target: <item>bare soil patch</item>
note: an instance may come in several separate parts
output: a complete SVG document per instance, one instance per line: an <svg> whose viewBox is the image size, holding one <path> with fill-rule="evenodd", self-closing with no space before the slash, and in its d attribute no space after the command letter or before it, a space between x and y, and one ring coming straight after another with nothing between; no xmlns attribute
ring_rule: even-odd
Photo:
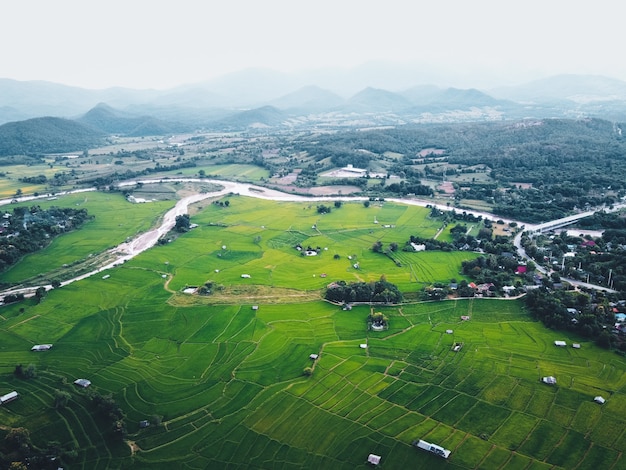
<svg viewBox="0 0 626 470"><path fill-rule="evenodd" d="M258 285L250 286L231 286L210 295L205 295L174 293L167 303L176 306L206 305L211 304L232 304L263 303L268 304L302 302L307 302L321 299L321 295L319 291L304 291L292 289Z"/></svg>

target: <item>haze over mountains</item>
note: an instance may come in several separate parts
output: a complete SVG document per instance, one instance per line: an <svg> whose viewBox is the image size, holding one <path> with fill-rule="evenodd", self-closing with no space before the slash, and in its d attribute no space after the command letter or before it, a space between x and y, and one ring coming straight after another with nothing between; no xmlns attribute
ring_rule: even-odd
<svg viewBox="0 0 626 470"><path fill-rule="evenodd" d="M444 87L422 81L428 77L417 74L409 78L405 75L389 79L393 75L392 70L377 75L354 69L349 72L330 71L301 75L288 74L264 69L249 69L204 82L185 85L166 90L140 90L124 88L93 90L40 81L19 81L0 78L0 124L45 116L61 117L73 120L104 133L136 136L162 134L201 128L212 128L218 130L234 130L256 127L296 126L306 123L326 121L380 125L420 122L441 122L556 117L598 117L617 121L626 119L626 82L601 76L575 75L559 75L519 85L482 90Z"/></svg>

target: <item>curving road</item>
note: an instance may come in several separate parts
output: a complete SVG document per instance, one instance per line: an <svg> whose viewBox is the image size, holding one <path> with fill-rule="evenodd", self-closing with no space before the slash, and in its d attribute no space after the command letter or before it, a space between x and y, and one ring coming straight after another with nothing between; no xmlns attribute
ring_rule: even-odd
<svg viewBox="0 0 626 470"><path fill-rule="evenodd" d="M105 253L115 259L96 269L61 283L62 286L84 279L123 263L155 245L161 237L168 233L175 225L176 217L187 213L189 205L209 198L222 196L230 194L237 194L266 200L299 202L306 201L366 201L369 197L357 196L304 196L291 194L250 184L210 179L182 178L168 179L147 179L128 181L119 183L118 187L134 186L140 183L146 184L164 182L195 182L210 183L221 186L223 189L214 192L197 194L183 198L177 202L175 206L165 214L159 226L113 248ZM502 220L507 223L516 222L531 231L551 226L551 222L539 225L532 225L517 221L504 219L489 213L464 209L465 213L491 220ZM386 198L387 201L423 207L433 206L441 210L456 210L458 209L426 200L391 198ZM10 204L14 201L24 202L61 195L83 192L95 191L96 187L59 193L0 200L0 205ZM38 287L29 287L0 291L0 297L10 294L22 293L27 297L33 295ZM532 261L521 245L521 231L514 237L514 243L520 256L525 259ZM571 279L563 279L574 285L613 292L617 291L600 286L584 283ZM578 219L594 214L591 212L568 217L567 219ZM548 275L548 270L536 264L538 271ZM615 206L614 210L626 206L626 203ZM52 289L52 285L45 285L46 290ZM560 219L554 223L564 220Z"/></svg>

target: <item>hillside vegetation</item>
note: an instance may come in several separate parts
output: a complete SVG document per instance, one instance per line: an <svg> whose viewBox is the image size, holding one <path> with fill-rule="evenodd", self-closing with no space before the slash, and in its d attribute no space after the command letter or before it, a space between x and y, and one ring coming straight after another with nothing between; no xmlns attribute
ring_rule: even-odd
<svg viewBox="0 0 626 470"><path fill-rule="evenodd" d="M0 157L15 155L32 155L61 152L79 152L103 144L105 134L71 120L52 117L44 117L9 123L0 126Z"/></svg>

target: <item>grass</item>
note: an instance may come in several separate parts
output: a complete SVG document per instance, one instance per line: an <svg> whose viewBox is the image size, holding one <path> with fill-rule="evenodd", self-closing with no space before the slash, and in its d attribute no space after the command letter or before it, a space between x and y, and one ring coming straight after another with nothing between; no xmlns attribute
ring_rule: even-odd
<svg viewBox="0 0 626 470"><path fill-rule="evenodd" d="M418 208L347 204L321 217L313 205L266 202L231 196L229 208L209 204L192 217L199 226L167 246L159 246L110 271L111 278L94 277L51 291L40 305L30 299L0 310L0 393L18 389L21 398L0 408L2 425L29 427L34 442L44 446L52 432L61 445L77 445L80 451L67 467L98 468L196 468L218 467L299 468L365 468L368 453L382 454L385 468L438 468L444 461L411 447L412 440L423 438L453 451L447 464L459 469L507 468L621 468L624 464L626 414L624 388L626 361L589 343L574 354L552 347L556 334L529 318L520 301L482 299L416 303L380 308L390 319L389 331L367 332L368 304L344 311L319 299L319 291L332 279L397 279L405 292L418 287L405 264L401 267L368 249L375 240L400 243L408 233L434 233L426 213ZM90 378L93 390L112 396L125 412L129 438L140 448L132 457L128 446L113 439L105 419L97 413L84 390L75 388L71 382L78 377ZM452 273L444 264L458 266L462 258L429 253L401 253L414 261L432 281L445 281ZM213 296L201 297L179 293L185 285L202 285L208 279L224 287ZM317 258L301 257L292 246L297 242L328 248ZM39 375L29 381L12 376L18 364L35 364ZM41 256L72 254L66 235ZM52 407L57 388L71 393L69 405L62 410ZM612 391L603 407L592 402L599 389ZM537 380L545 371L560 379L553 388ZM36 354L29 350L34 343L54 343L52 350ZM163 423L140 430L138 422L157 415ZM345 258L355 255L364 268L353 271ZM370 210L397 229L376 226ZM94 211L103 210L108 201L94 197ZM459 353L450 351L455 341L465 344ZM559 333L558 339L574 342L568 333ZM302 375L304 367L313 367L312 377Z"/></svg>
<svg viewBox="0 0 626 470"><path fill-rule="evenodd" d="M85 208L94 219L84 224L82 228L54 239L50 245L41 251L28 255L19 263L0 275L1 282L19 283L39 275L42 271L42 266L46 266L46 271L51 271L67 265L71 266L77 262L101 252L147 230L155 224L160 215L173 206L174 201L163 201L146 204L131 204L119 193L88 192L70 195L60 196L55 201L39 200L35 203L45 210L51 206ZM36 204L32 202L28 205Z"/></svg>

